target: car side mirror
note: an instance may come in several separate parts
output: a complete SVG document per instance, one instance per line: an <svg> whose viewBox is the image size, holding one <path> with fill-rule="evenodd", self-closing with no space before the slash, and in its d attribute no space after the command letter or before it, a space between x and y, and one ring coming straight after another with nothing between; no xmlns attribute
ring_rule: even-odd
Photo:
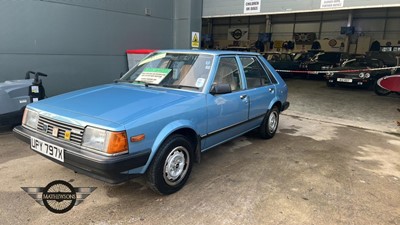
<svg viewBox="0 0 400 225"><path fill-rule="evenodd" d="M210 91L210 94L214 95L216 94L220 94L231 93L232 91L230 84L213 84Z"/></svg>

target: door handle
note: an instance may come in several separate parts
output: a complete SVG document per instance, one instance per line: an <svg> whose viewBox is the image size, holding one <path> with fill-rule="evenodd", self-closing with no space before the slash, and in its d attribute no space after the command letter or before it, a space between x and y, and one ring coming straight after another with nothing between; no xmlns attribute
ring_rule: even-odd
<svg viewBox="0 0 400 225"><path fill-rule="evenodd" d="M247 95L240 95L240 99L244 99L247 98Z"/></svg>
<svg viewBox="0 0 400 225"><path fill-rule="evenodd" d="M274 88L269 88L268 91L272 93L273 91L274 93Z"/></svg>

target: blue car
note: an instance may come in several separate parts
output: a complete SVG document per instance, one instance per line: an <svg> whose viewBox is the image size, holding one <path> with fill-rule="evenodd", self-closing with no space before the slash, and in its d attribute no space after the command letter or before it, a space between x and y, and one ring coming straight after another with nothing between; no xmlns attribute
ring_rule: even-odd
<svg viewBox="0 0 400 225"><path fill-rule="evenodd" d="M280 113L290 107L287 100L288 90L286 84L265 59L258 53L230 51L172 50L153 52L113 83L80 90L45 99L27 106L24 113L22 125L14 128L15 135L29 144L32 150L51 160L75 171L111 183L119 183L139 175L145 175L150 188L161 194L171 194L181 189L188 179L194 162L200 162L201 153L255 129L263 139L273 138L277 130Z"/></svg>

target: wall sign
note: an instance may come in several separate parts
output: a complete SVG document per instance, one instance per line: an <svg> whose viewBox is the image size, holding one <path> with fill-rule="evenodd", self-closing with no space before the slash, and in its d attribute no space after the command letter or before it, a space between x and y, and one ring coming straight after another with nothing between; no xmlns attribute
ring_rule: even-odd
<svg viewBox="0 0 400 225"><path fill-rule="evenodd" d="M239 41L247 41L248 39L248 28L231 28L229 29L228 30L228 40Z"/></svg>
<svg viewBox="0 0 400 225"><path fill-rule="evenodd" d="M316 38L316 34L314 33L294 33L294 39L296 44L312 44L313 42Z"/></svg>
<svg viewBox="0 0 400 225"><path fill-rule="evenodd" d="M328 43L330 47L335 47L337 45L337 41L334 39L330 39Z"/></svg>
<svg viewBox="0 0 400 225"><path fill-rule="evenodd" d="M244 0L244 13L259 13L260 11L261 0Z"/></svg>
<svg viewBox="0 0 400 225"><path fill-rule="evenodd" d="M200 47L199 40L199 36L200 38L199 32L192 32L191 39L191 47L194 48L198 48Z"/></svg>
<svg viewBox="0 0 400 225"><path fill-rule="evenodd" d="M321 4L320 8L334 8L343 7L344 3L344 0L321 0Z"/></svg>

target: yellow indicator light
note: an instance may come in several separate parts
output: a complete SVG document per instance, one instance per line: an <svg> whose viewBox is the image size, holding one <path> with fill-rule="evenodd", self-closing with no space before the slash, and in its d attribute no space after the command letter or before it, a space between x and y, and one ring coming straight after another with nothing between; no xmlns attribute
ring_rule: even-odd
<svg viewBox="0 0 400 225"><path fill-rule="evenodd" d="M69 130L65 131L64 138L66 140L70 140L71 136L71 131L67 131Z"/></svg>
<svg viewBox="0 0 400 225"><path fill-rule="evenodd" d="M111 132L108 144L107 153L112 154L114 154L124 152L128 150L128 144L127 137L125 132Z"/></svg>
<svg viewBox="0 0 400 225"><path fill-rule="evenodd" d="M145 139L145 135L144 134L140 134L140 135L130 137L130 141L133 142L139 142Z"/></svg>

